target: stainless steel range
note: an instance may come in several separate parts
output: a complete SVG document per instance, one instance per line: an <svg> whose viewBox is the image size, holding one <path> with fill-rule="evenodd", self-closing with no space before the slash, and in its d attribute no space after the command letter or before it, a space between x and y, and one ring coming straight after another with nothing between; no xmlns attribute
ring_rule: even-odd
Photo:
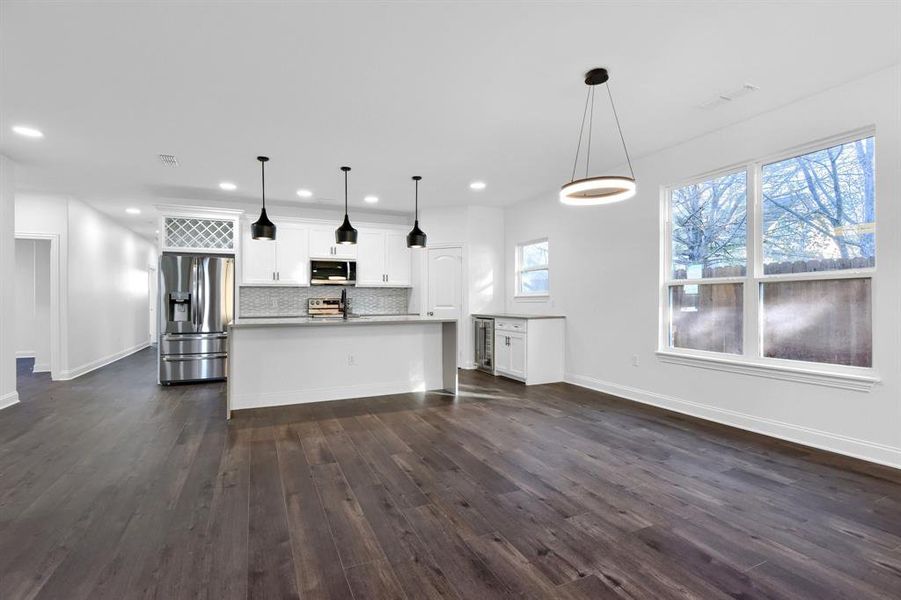
<svg viewBox="0 0 901 600"><path fill-rule="evenodd" d="M234 299L234 259L230 257L213 256L164 254L160 259L159 306L160 329L159 350L159 383L165 384L225 379L227 372L227 328L233 317Z"/></svg>

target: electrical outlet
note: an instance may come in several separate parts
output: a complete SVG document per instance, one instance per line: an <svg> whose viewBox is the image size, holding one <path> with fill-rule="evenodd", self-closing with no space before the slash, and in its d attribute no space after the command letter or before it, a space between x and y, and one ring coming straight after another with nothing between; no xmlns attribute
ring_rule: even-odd
<svg viewBox="0 0 901 600"><path fill-rule="evenodd" d="M356 366L355 357L353 354L348 354L347 357L347 365L350 366Z"/></svg>
<svg viewBox="0 0 901 600"><path fill-rule="evenodd" d="M276 309L278 308L278 299L274 297L272 297L270 301L271 305L271 308Z"/></svg>
<svg viewBox="0 0 901 600"><path fill-rule="evenodd" d="M635 353L632 357L631 362L633 367L638 367L639 365L639 356Z"/></svg>

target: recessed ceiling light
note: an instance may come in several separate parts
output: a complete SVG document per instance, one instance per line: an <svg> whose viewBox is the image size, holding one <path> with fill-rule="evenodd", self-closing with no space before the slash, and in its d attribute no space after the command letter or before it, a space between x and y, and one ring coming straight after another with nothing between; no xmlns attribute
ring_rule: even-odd
<svg viewBox="0 0 901 600"><path fill-rule="evenodd" d="M126 213L136 215L141 213L141 210L137 208L128 208L126 209Z"/></svg>
<svg viewBox="0 0 901 600"><path fill-rule="evenodd" d="M220 189L227 191L233 191L237 189L237 185L231 182L220 182L219 185Z"/></svg>
<svg viewBox="0 0 901 600"><path fill-rule="evenodd" d="M481 181L475 181L471 183L470 184L470 188L474 190L484 190L486 187L486 183Z"/></svg>
<svg viewBox="0 0 901 600"><path fill-rule="evenodd" d="M379 198L373 195L369 195L364 197L364 201L367 203L373 204L378 202Z"/></svg>
<svg viewBox="0 0 901 600"><path fill-rule="evenodd" d="M31 127L18 125L12 127L12 131L18 134L26 137L35 138L43 138L44 134L39 130L35 128Z"/></svg>
<svg viewBox="0 0 901 600"><path fill-rule="evenodd" d="M313 196L313 195L312 191L305 189L298 189L296 193L298 197L305 198L309 198Z"/></svg>

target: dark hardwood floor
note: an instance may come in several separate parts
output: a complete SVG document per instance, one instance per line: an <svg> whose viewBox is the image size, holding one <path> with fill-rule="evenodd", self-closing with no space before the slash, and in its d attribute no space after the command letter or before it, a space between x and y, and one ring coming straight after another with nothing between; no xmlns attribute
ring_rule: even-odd
<svg viewBox="0 0 901 600"><path fill-rule="evenodd" d="M884 598L901 596L901 473L658 410L564 384L530 387L475 372L461 372L461 395L417 394L259 410L224 420L224 384L161 388L155 384L155 356L150 349L67 383L20 369L22 403L0 412L0 599L88 599L377 598L592 598Z"/></svg>

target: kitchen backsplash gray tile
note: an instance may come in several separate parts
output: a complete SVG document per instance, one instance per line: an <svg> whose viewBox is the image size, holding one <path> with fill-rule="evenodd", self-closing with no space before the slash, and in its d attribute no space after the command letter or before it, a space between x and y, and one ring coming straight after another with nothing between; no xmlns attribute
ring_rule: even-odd
<svg viewBox="0 0 901 600"><path fill-rule="evenodd" d="M342 288L338 286L296 287L249 287L243 286L239 288L238 315L243 318L252 317L303 316L308 314L308 298L340 298ZM347 287L348 295L351 312L358 314L408 314L410 288L365 288Z"/></svg>

